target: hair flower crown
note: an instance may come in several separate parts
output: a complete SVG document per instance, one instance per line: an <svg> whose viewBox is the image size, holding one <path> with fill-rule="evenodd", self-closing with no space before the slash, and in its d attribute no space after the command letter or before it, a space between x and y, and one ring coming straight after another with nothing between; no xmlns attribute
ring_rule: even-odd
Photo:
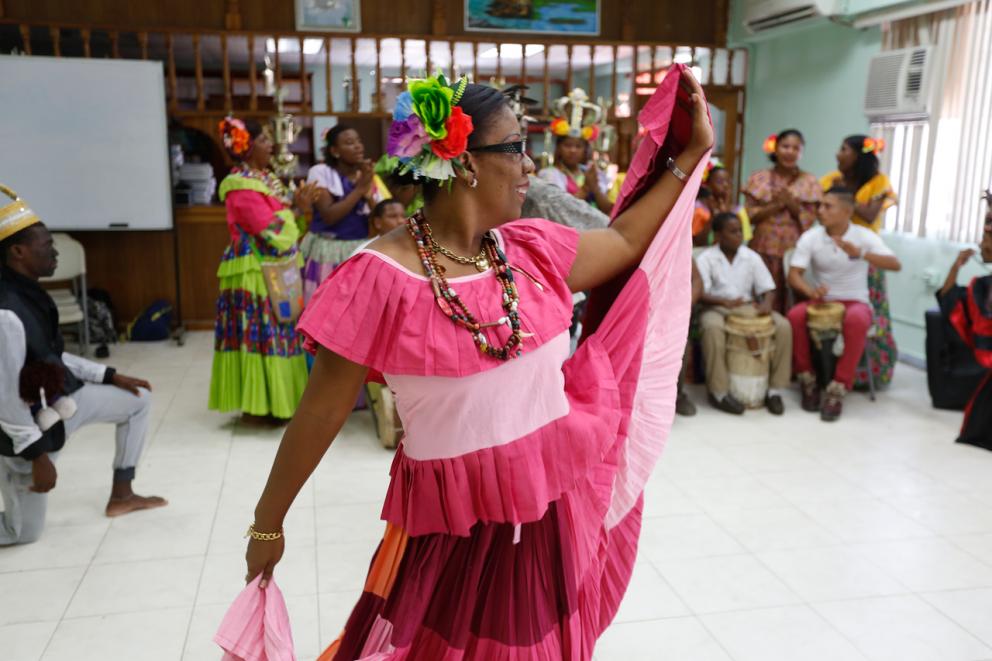
<svg viewBox="0 0 992 661"><path fill-rule="evenodd" d="M863 142L862 148L862 152L866 154L871 153L875 154L876 156L883 152L885 148L885 143L884 139L878 138L866 137Z"/></svg>
<svg viewBox="0 0 992 661"><path fill-rule="evenodd" d="M238 158L245 156L250 149L252 142L250 135L243 121L229 116L219 122L218 129L221 136L224 147L229 153Z"/></svg>
<svg viewBox="0 0 992 661"><path fill-rule="evenodd" d="M765 140L762 148L765 154L771 154L775 153L777 146L777 134L770 134Z"/></svg>
<svg viewBox="0 0 992 661"><path fill-rule="evenodd" d="M453 179L461 165L457 158L467 150L468 139L473 129L472 118L457 106L469 83L464 75L451 87L441 71L433 76L409 81L407 90L398 96L388 137L387 150L389 156L398 158L400 163L398 174L403 175L412 172L415 178L425 178L443 182Z"/></svg>

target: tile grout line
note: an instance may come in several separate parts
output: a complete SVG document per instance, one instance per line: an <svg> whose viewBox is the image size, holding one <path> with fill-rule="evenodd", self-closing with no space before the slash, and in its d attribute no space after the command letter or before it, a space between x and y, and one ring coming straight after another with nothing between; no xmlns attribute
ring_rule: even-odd
<svg viewBox="0 0 992 661"><path fill-rule="evenodd" d="M180 659L185 658L194 616L196 611L198 598L212 542L213 533L220 511L220 501L222 497L227 476L227 469L230 463L233 444L234 428L232 428L228 439L227 452L225 458L223 476L217 494L217 498L211 523L207 536L207 544L203 554L200 570L186 628L186 632L180 654ZM193 370L193 364L187 370L187 375Z"/></svg>
<svg viewBox="0 0 992 661"><path fill-rule="evenodd" d="M100 549L108 537L113 524L112 519L109 525L108 525L100 542L95 548L85 569L74 589L71 596L67 601L65 606L51 634L46 642L39 659L44 659L51 644L68 611L87 575Z"/></svg>

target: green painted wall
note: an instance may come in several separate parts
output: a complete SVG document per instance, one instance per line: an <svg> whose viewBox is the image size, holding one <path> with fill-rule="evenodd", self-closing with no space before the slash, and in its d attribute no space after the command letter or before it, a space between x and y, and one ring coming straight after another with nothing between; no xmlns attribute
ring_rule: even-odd
<svg viewBox="0 0 992 661"><path fill-rule="evenodd" d="M785 128L798 128L806 135L807 145L802 167L814 173L823 174L835 167L834 155L844 135L867 131L868 123L862 110L867 78L867 60L880 49L881 38L879 29L861 31L827 22L754 43L744 44L749 50L749 65L744 143L744 174L766 165L766 158L761 149L764 138Z"/></svg>

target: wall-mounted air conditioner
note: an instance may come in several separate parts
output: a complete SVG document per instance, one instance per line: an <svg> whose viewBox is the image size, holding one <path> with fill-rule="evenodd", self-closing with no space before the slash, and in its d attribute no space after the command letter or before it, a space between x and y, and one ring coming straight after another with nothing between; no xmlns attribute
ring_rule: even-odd
<svg viewBox="0 0 992 661"><path fill-rule="evenodd" d="M756 34L785 26L801 25L837 15L840 8L840 0L745 0L744 15L745 26L751 33Z"/></svg>
<svg viewBox="0 0 992 661"><path fill-rule="evenodd" d="M910 121L927 119L930 112L932 75L932 49L927 46L881 52L871 58L869 65L869 71L864 106L866 116L873 122L892 121Z"/></svg>

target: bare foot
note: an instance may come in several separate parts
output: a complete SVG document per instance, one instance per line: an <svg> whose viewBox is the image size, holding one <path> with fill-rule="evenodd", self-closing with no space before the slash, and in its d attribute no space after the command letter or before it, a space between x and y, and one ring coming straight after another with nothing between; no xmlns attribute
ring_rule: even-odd
<svg viewBox="0 0 992 661"><path fill-rule="evenodd" d="M134 494L125 498L111 498L108 502L106 509L106 516L113 517L124 515L135 511L162 507L167 505L168 501L163 498L156 496L145 497Z"/></svg>

